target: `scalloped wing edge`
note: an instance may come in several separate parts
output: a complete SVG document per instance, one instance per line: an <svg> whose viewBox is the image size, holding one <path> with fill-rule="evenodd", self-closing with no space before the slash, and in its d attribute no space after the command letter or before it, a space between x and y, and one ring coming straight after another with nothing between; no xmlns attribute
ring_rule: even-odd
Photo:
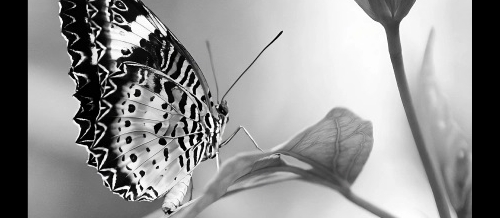
<svg viewBox="0 0 500 218"><path fill-rule="evenodd" d="M102 30L101 25L107 21L101 18L99 13L106 13L106 11L99 11L99 4L105 4L109 1L85 0L59 0L59 16L61 24L61 33L63 37L67 42L67 50L71 60L71 66L68 74L76 84L76 88L74 96L80 103L79 109L73 119L79 128L79 134L76 140L77 145L86 147L88 154L87 164L92 167L96 168L98 173L102 178L104 186L108 188L113 193L128 201L152 201L148 199L138 199L134 200L126 196L127 190L122 187L115 187L116 173L114 169L106 168L101 167L108 155L107 150L95 146L105 134L107 127L98 121L109 112L112 107L104 98L116 90L116 86L111 79L114 75L110 71L100 64L99 60L103 57L106 47L100 43L97 39ZM158 199L167 193L156 193Z"/></svg>
<svg viewBox="0 0 500 218"><path fill-rule="evenodd" d="M101 93L96 90L100 90L99 79L97 74L92 74L87 72L97 72L97 67L91 57L93 52L94 44L90 30L90 26L87 20L90 16L87 11L86 7L79 7L76 2L68 0L61 0L59 3L59 17L61 24L61 33L67 42L67 50L71 60L71 65L69 75L75 83L76 89L73 96L80 102L79 108L73 119L79 128L79 133L75 143L86 147L89 155L87 164L97 168L97 164L94 154L90 151L90 147L94 144L96 126L96 122L95 118L99 112L99 103ZM73 16L80 13L86 16Z"/></svg>
<svg viewBox="0 0 500 218"><path fill-rule="evenodd" d="M103 136L106 130L105 126L98 121L110 111L111 105L103 98L116 90L116 85L109 79L110 73L106 68L99 64L99 61L104 54L105 46L100 43L96 40L102 29L99 24L94 19L100 12L94 4L104 4L94 0L59 0L59 16L61 24L61 32L63 37L67 42L67 50L71 60L71 66L68 74L72 78L76 85L74 97L80 102L80 106L76 114L73 119L79 128L79 132L76 143L87 148L88 156L87 164L97 169L103 178L106 187L110 187L113 192L111 184L106 184L108 175L102 171L100 166L107 155L106 151L103 152L99 150L92 149L99 141Z"/></svg>

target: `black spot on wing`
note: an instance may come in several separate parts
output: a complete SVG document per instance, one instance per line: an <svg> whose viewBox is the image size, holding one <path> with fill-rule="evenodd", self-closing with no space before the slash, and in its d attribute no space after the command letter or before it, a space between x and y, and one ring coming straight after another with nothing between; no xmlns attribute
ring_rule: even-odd
<svg viewBox="0 0 500 218"><path fill-rule="evenodd" d="M161 105L162 109L167 109L169 104L170 103L164 103Z"/></svg>
<svg viewBox="0 0 500 218"><path fill-rule="evenodd" d="M127 56L131 54L131 50L127 48L125 48L121 50L122 55Z"/></svg>
<svg viewBox="0 0 500 218"><path fill-rule="evenodd" d="M154 131L156 135L161 128L162 126L162 123L160 122L155 125L154 126Z"/></svg>
<svg viewBox="0 0 500 218"><path fill-rule="evenodd" d="M164 138L160 138L159 140L159 144L163 146L167 144L166 140Z"/></svg>
<svg viewBox="0 0 500 218"><path fill-rule="evenodd" d="M134 112L136 108L135 105L131 104L129 104L128 110L131 114L132 113Z"/></svg>
<svg viewBox="0 0 500 218"><path fill-rule="evenodd" d="M141 91L139 89L135 89L134 95L135 97L139 97L141 95Z"/></svg>
<svg viewBox="0 0 500 218"><path fill-rule="evenodd" d="M114 21L115 20L120 23L124 23L122 22L124 21L122 17L118 15L115 15L114 17Z"/></svg>
<svg viewBox="0 0 500 218"><path fill-rule="evenodd" d="M136 162L137 160L137 156L135 154L131 154L130 157L130 158L132 162Z"/></svg>
<svg viewBox="0 0 500 218"><path fill-rule="evenodd" d="M147 40L143 38L141 39L140 39L139 43L141 47L147 47L148 45L147 44Z"/></svg>

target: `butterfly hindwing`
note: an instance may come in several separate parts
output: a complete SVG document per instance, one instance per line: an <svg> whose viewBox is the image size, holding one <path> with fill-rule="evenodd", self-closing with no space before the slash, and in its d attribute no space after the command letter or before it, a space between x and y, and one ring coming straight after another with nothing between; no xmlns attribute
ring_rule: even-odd
<svg viewBox="0 0 500 218"><path fill-rule="evenodd" d="M151 201L164 194L191 173L195 166L202 160L206 159L205 152L212 149L211 136L206 132L208 120L213 109L213 104L207 83L196 63L179 41L142 2L134 0L61 0L61 10L62 32L68 43L68 52L72 59L70 75L76 82L75 97L82 103L75 119L81 128L77 143L84 145L88 148L89 154L88 164L97 168L103 179L106 186L125 199L135 201Z"/></svg>

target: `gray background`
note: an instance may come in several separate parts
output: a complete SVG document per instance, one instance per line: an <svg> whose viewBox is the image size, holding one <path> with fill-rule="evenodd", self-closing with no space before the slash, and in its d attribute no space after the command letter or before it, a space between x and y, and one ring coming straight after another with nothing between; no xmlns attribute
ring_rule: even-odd
<svg viewBox="0 0 500 218"><path fill-rule="evenodd" d="M227 97L231 116L225 137L241 124L247 128L263 149L269 149L285 141L304 128L316 123L332 108L339 106L347 107L363 118L373 122L375 143L371 154L363 170L351 189L360 196L399 217L438 217L431 191L414 145L399 96L387 50L386 38L382 27L369 18L353 0L233 0L149 0L145 2L176 35L197 61L215 92L205 40L210 40L221 92L225 91L265 45L282 29L285 33L262 56ZM85 149L74 143L79 130L72 120L79 104L73 97L74 85L68 74L70 59L66 52L66 43L61 35L57 0L28 0L28 119L28 217L52 218L75 217L141 217L159 208L162 201L150 203L126 202L106 189L95 169L85 165L87 155ZM432 25L436 31L434 59L438 82L445 95L457 121L472 138L472 0L418 0L401 25L403 54L410 83L419 70L428 34ZM335 191L303 182L286 182L240 193L221 200L206 209L199 217L308 217L376 217L348 201ZM239 152L255 150L249 139L241 133L221 153L223 161ZM215 161L205 161L195 172L195 196L215 172Z"/></svg>

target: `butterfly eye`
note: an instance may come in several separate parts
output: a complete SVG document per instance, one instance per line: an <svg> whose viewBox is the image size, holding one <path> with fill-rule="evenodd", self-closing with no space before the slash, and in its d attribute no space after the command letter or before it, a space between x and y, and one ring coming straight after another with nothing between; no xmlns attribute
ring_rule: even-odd
<svg viewBox="0 0 500 218"><path fill-rule="evenodd" d="M218 113L224 116L226 116L228 114L228 110L224 107L225 106L219 105L217 108Z"/></svg>
<svg viewBox="0 0 500 218"><path fill-rule="evenodd" d="M219 107L219 108L218 112L222 114L222 115L226 115L227 113L224 109L223 107Z"/></svg>

